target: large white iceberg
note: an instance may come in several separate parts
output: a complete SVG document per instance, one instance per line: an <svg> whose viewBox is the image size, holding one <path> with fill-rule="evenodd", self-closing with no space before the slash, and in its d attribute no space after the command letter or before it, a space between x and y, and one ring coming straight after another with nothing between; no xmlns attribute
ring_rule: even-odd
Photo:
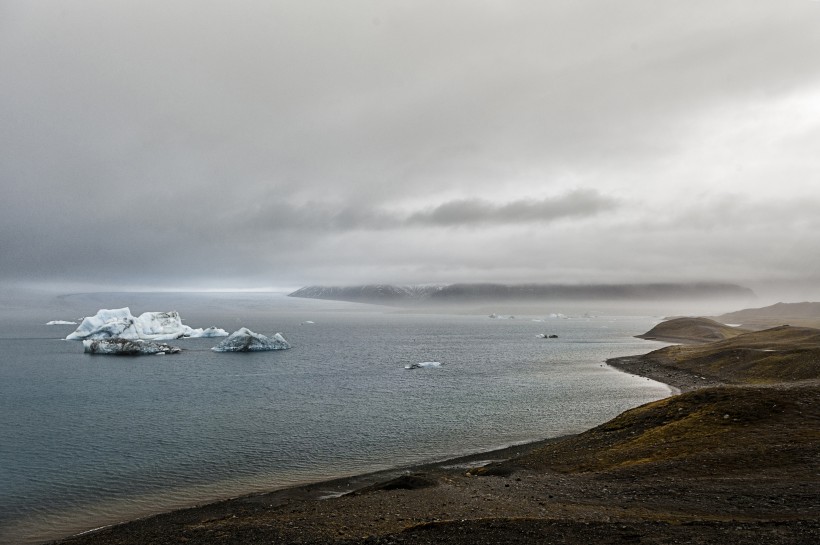
<svg viewBox="0 0 820 545"><path fill-rule="evenodd" d="M177 311L165 312L146 312L137 317L132 316L129 307L118 309L100 309L95 316L86 317L75 331L67 336L67 340L103 339L114 338L133 340L168 340L186 337L207 337L228 336L227 331L219 328L195 329L183 324Z"/></svg>
<svg viewBox="0 0 820 545"><path fill-rule="evenodd" d="M157 342L140 340L130 340L119 338L114 339L89 339L83 340L84 352L92 354L119 355L133 356L138 355L167 354L174 354L180 352L180 348Z"/></svg>
<svg viewBox="0 0 820 545"><path fill-rule="evenodd" d="M235 332L211 349L217 352L244 352L278 350L287 349L291 348L290 344L286 341L280 333L277 333L271 338L256 333L244 327Z"/></svg>

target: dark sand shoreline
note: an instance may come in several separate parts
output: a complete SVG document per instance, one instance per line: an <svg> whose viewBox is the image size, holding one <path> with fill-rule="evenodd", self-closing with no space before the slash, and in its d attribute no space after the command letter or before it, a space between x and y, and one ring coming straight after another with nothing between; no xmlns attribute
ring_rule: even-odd
<svg viewBox="0 0 820 545"><path fill-rule="evenodd" d="M820 493L815 480L804 481L803 468L769 468L749 476L747 462L722 462L719 456L706 453L717 464L714 469L701 462L680 472L675 465L652 471L629 465L615 471L575 471L539 463L544 451L569 452L568 459L559 454L559 462L589 454L584 438L607 427L608 423L581 434L548 439L441 461L235 498L166 513L103 528L54 542L63 545L135 545L183 543L193 544L332 543L343 544L466 543L695 543L792 544L817 542L820 531ZM688 393L711 392L733 401L716 380L676 368L655 357L629 356L606 361L616 369L660 381L684 393L666 399L685 399ZM816 394L816 389L781 393L790 398Z"/></svg>
<svg viewBox="0 0 820 545"><path fill-rule="evenodd" d="M74 540L105 531L115 530L129 525L162 517L175 518L176 514L185 514L219 512L234 505L245 504L259 504L269 507L278 507L293 501L320 501L349 494L408 475L422 473L463 473L471 468L507 461L526 454L545 445L565 439L573 435L563 435L556 437L525 442L495 449L447 458L440 460L335 478L263 492L257 492L216 500L102 526L46 542L45 544L82 543Z"/></svg>
<svg viewBox="0 0 820 545"><path fill-rule="evenodd" d="M637 356L627 356L608 359L606 364L623 372L657 381L667 385L673 390L673 394L688 392L703 388L724 385L725 383L714 378L696 374L664 364L656 359L651 359L643 355Z"/></svg>

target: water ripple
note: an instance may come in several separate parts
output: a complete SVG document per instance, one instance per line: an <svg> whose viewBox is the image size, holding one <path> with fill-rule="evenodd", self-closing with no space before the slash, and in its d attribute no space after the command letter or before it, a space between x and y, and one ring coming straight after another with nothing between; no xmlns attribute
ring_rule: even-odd
<svg viewBox="0 0 820 545"><path fill-rule="evenodd" d="M326 312L323 316L311 305L311 315L276 314L292 324L316 318L316 326L284 330L295 349L285 352L231 355L212 353L209 339L179 340L184 352L165 358L111 358L85 355L76 343L31 339L0 339L5 362L0 365L0 472L0 542L36 543L94 527L214 499L441 458L580 430L607 419L632 406L668 395L666 387L600 367L601 360L648 349L630 335L647 328L652 319L563 320L549 326L561 336L554 344L535 338L544 325L526 320L501 322L469 316ZM264 333L286 329L260 310L247 326ZM404 364L437 360L444 364L433 372L406 372ZM232 315L209 315L206 323L230 323Z"/></svg>

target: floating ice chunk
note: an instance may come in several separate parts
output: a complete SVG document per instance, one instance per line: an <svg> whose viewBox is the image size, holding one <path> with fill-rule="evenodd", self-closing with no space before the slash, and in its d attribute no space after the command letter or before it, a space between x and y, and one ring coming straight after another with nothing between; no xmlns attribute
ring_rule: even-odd
<svg viewBox="0 0 820 545"><path fill-rule="evenodd" d="M262 351L287 349L291 348L290 344L286 341L280 333L277 333L271 338L255 333L248 329L243 327L230 335L211 350L218 352L239 352Z"/></svg>
<svg viewBox="0 0 820 545"><path fill-rule="evenodd" d="M440 362L432 361L422 362L405 365L405 369L431 368L439 367L442 365Z"/></svg>
<svg viewBox="0 0 820 545"><path fill-rule="evenodd" d="M139 338L143 339L160 340L167 340L179 338L183 336L188 336L193 330L189 327L182 324L180 315L175 311L169 312L146 312L140 315L136 320L136 327L138 332Z"/></svg>
<svg viewBox="0 0 820 545"><path fill-rule="evenodd" d="M141 340L131 340L119 338L112 339L89 339L83 340L84 352L91 354L120 355L133 356L139 355L170 354L174 354L180 352L180 348L161 343Z"/></svg>
<svg viewBox="0 0 820 545"><path fill-rule="evenodd" d="M141 339L164 340L174 339L182 337L203 338L228 336L228 332L223 329L214 327L194 329L182 323L179 313L175 311L169 312L147 312L140 315L136 320L137 328Z"/></svg>
<svg viewBox="0 0 820 545"><path fill-rule="evenodd" d="M132 316L129 307L118 309L101 309L93 316L85 317L77 329L66 337L67 340L118 338L134 340L139 339L135 323L136 319Z"/></svg>
<svg viewBox="0 0 820 545"><path fill-rule="evenodd" d="M203 328L192 329L190 333L185 337L198 338L202 338L225 337L229 335L227 331L221 328L213 327Z"/></svg>
<svg viewBox="0 0 820 545"><path fill-rule="evenodd" d="M300 325L306 325L315 324L315 322L310 320L307 320L302 322L301 321Z"/></svg>
<svg viewBox="0 0 820 545"><path fill-rule="evenodd" d="M167 312L146 312L137 317L132 316L129 307L118 309L100 309L95 316L85 317L79 327L65 339L69 340L97 339L116 338L134 340L142 339L147 340L170 340L185 337L205 337L228 336L227 331L213 327L205 329L194 329L182 323L179 313L175 311Z"/></svg>
<svg viewBox="0 0 820 545"><path fill-rule="evenodd" d="M78 323L74 321L57 320L53 320L48 322L47 321L46 325L75 325Z"/></svg>

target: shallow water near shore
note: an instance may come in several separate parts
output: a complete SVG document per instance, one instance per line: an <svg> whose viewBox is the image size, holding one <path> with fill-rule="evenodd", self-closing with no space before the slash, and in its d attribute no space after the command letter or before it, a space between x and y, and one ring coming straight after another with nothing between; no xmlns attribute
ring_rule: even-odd
<svg viewBox="0 0 820 545"><path fill-rule="evenodd" d="M602 422L631 407L669 395L666 385L621 373L602 364L607 358L648 352L659 345L631 337L657 324L657 317L587 316L553 319L548 316L564 309L544 307L543 314L502 320L480 315L399 312L383 307L288 298L278 294L87 294L59 297L40 305L4 309L0 316L0 405L3 417L0 423L0 543L36 543L124 520L232 496L441 459L579 431ZM185 324L195 327L219 326L231 331L243 326L264 334L282 332L293 350L247 354L222 354L209 351L218 339L183 339L171 343L184 349L180 355L129 357L84 355L81 343L60 340L76 326L44 326L48 320L68 320L127 305L133 312L179 310ZM440 367L405 370L405 365L428 361L442 362ZM558 335L554 340L537 337L545 332Z"/></svg>

